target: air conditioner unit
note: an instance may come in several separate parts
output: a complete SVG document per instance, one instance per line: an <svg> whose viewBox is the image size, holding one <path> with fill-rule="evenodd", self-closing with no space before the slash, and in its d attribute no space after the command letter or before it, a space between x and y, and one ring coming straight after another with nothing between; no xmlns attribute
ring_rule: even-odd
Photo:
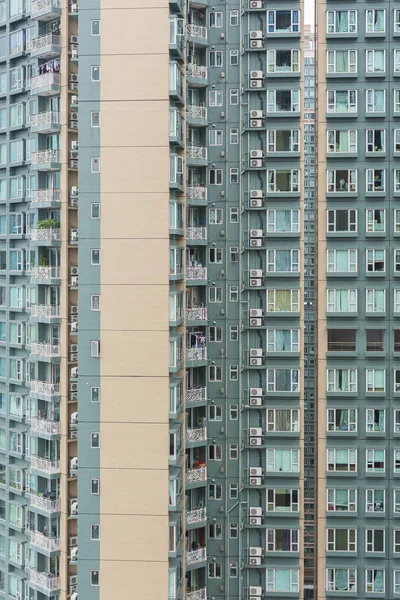
<svg viewBox="0 0 400 600"><path fill-rule="evenodd" d="M261 199L251 199L249 204L250 208L262 208L263 206L263 200Z"/></svg>
<svg viewBox="0 0 400 600"><path fill-rule="evenodd" d="M262 398L252 397L250 399L250 406L262 406Z"/></svg>
<svg viewBox="0 0 400 600"><path fill-rule="evenodd" d="M260 467L250 467L250 476L262 476L263 472L263 469ZM254 435L256 435L255 433Z"/></svg>
<svg viewBox="0 0 400 600"><path fill-rule="evenodd" d="M265 394L264 393L262 388L251 388L250 391L250 395L253 396L257 396L261 397Z"/></svg>
<svg viewBox="0 0 400 600"><path fill-rule="evenodd" d="M71 549L70 556L71 561L76 561L78 558L78 547L74 547Z"/></svg>
<svg viewBox="0 0 400 600"><path fill-rule="evenodd" d="M71 105L77 105L78 103L78 95L72 95L71 98Z"/></svg>
<svg viewBox="0 0 400 600"><path fill-rule="evenodd" d="M78 44L78 36L76 35L70 35L69 40L71 44Z"/></svg>
<svg viewBox="0 0 400 600"><path fill-rule="evenodd" d="M78 4L76 3L74 3L70 5L70 13L78 13Z"/></svg>
<svg viewBox="0 0 400 600"><path fill-rule="evenodd" d="M76 321L72 321L70 325L71 327L71 332L77 332L78 330L78 322Z"/></svg>
<svg viewBox="0 0 400 600"><path fill-rule="evenodd" d="M72 362L77 362L78 360L78 354L76 353L70 353L69 357L69 361Z"/></svg>
<svg viewBox="0 0 400 600"><path fill-rule="evenodd" d="M69 585L77 585L78 581L78 576L76 575L72 575L68 577L69 583ZM73 498L75 499L71 499L70 502L74 502L75 500L77 503L77 499Z"/></svg>
<svg viewBox="0 0 400 600"><path fill-rule="evenodd" d="M72 382L69 384L69 388L70 392L77 392L78 390L78 384L76 382Z"/></svg>
<svg viewBox="0 0 400 600"><path fill-rule="evenodd" d="M72 470L76 470L78 466L78 457L72 457L74 458L70 459L70 469Z"/></svg>
<svg viewBox="0 0 400 600"><path fill-rule="evenodd" d="M258 318L250 318L250 319L249 323L251 327L261 327L262 325L262 319ZM260 241L258 240L251 240L254 241Z"/></svg>
<svg viewBox="0 0 400 600"><path fill-rule="evenodd" d="M250 440L250 446L261 446L262 444L262 438L256 437L251 437Z"/></svg>
<svg viewBox="0 0 400 600"><path fill-rule="evenodd" d="M253 486L258 487L262 485L262 479L259 477L251 477L249 481L250 486Z"/></svg>
<svg viewBox="0 0 400 600"><path fill-rule="evenodd" d="M78 112L74 111L73 111L69 113L70 119L72 121L78 121Z"/></svg>
<svg viewBox="0 0 400 600"><path fill-rule="evenodd" d="M100 355L100 341L96 340L92 340L90 344L90 348L91 356L94 357L99 357Z"/></svg>
<svg viewBox="0 0 400 600"><path fill-rule="evenodd" d="M71 595L71 599L69 600L78 600L78 594L79 593L75 592Z"/></svg>
<svg viewBox="0 0 400 600"><path fill-rule="evenodd" d="M70 315L73 315L78 314L78 306L76 305L70 305L69 309ZM76 346L76 350L70 350L73 351L77 351L77 347Z"/></svg>
<svg viewBox="0 0 400 600"><path fill-rule="evenodd" d="M253 317L262 317L263 315L263 309L250 309L250 316Z"/></svg>
<svg viewBox="0 0 400 600"><path fill-rule="evenodd" d="M249 558L249 565L252 566L261 566L262 562L262 558L260 557L253 557Z"/></svg>
<svg viewBox="0 0 400 600"><path fill-rule="evenodd" d="M71 50L71 58L73 59L77 59L78 57L78 49L77 47L72 49Z"/></svg>
<svg viewBox="0 0 400 600"><path fill-rule="evenodd" d="M259 269L250 269L250 277L258 278L262 278L264 275L263 270Z"/></svg>
<svg viewBox="0 0 400 600"><path fill-rule="evenodd" d="M78 276L72 276L70 279L70 286L73 287L77 287L78 285Z"/></svg>
<svg viewBox="0 0 400 600"><path fill-rule="evenodd" d="M251 365L249 366L262 366L263 363L263 359L261 358L250 358L249 364Z"/></svg>
<svg viewBox="0 0 400 600"><path fill-rule="evenodd" d="M263 37L263 32L260 30L251 30L249 33L250 40L251 39L262 39Z"/></svg>
<svg viewBox="0 0 400 600"><path fill-rule="evenodd" d="M250 43L250 48L256 49L263 48L263 41L258 39L256 40L251 40Z"/></svg>
<svg viewBox="0 0 400 600"><path fill-rule="evenodd" d="M78 121L72 121L71 119L69 126L70 129L74 129L78 130Z"/></svg>
<svg viewBox="0 0 400 600"><path fill-rule="evenodd" d="M253 238L261 238L265 235L264 234L263 230L257 229L251 229L250 232L250 237Z"/></svg>
<svg viewBox="0 0 400 600"><path fill-rule="evenodd" d="M256 120L252 119L251 121L250 119L250 128L262 128L262 120Z"/></svg>
<svg viewBox="0 0 400 600"><path fill-rule="evenodd" d="M71 353L77 353L78 351L78 344L70 344L69 349Z"/></svg>
<svg viewBox="0 0 400 600"><path fill-rule="evenodd" d="M256 70L254 71L250 71L250 78L253 79L263 79L264 75L262 70ZM252 115L253 117L254 118L262 118L262 112L263 111L255 111L259 113L261 113L261 116L259 117L255 116L257 115ZM254 112L254 111L251 111L251 115Z"/></svg>
<svg viewBox="0 0 400 600"><path fill-rule="evenodd" d="M221 79L225 79L225 72L221 71L220 76Z"/></svg>
<svg viewBox="0 0 400 600"><path fill-rule="evenodd" d="M77 584L72 584L74 585L69 586L69 593L73 595L73 594L77 593ZM72 595L71 598L72 600Z"/></svg>
<svg viewBox="0 0 400 600"><path fill-rule="evenodd" d="M252 556L261 556L263 555L263 551L261 547L249 547L249 555Z"/></svg>
<svg viewBox="0 0 400 600"><path fill-rule="evenodd" d="M78 545L78 537L76 536L70 536L69 539L69 548L74 547Z"/></svg>
<svg viewBox="0 0 400 600"><path fill-rule="evenodd" d="M261 150L250 150L250 157L253 158L263 158L263 151Z"/></svg>
<svg viewBox="0 0 400 600"><path fill-rule="evenodd" d="M262 521L261 517L250 517L249 520L249 524L253 526L261 526L262 522Z"/></svg>
<svg viewBox="0 0 400 600"><path fill-rule="evenodd" d="M78 194L78 186L71 186L70 190L70 194L73 196L79 195Z"/></svg>
<svg viewBox="0 0 400 600"><path fill-rule="evenodd" d="M71 515L75 515L78 514L78 500L76 499L71 499L70 502L70 511Z"/></svg>
<svg viewBox="0 0 400 600"><path fill-rule="evenodd" d="M76 82L70 82L69 85L69 89L72 91L78 91L78 83Z"/></svg>
<svg viewBox="0 0 400 600"><path fill-rule="evenodd" d="M78 169L78 160L71 160L70 159L69 168L74 169Z"/></svg>
<svg viewBox="0 0 400 600"><path fill-rule="evenodd" d="M79 156L78 151L74 150L75 151L70 151L70 158L71 162L73 161L77 161Z"/></svg>
<svg viewBox="0 0 400 600"><path fill-rule="evenodd" d="M69 76L69 81L71 82L78 83L78 74L72 73L70 73Z"/></svg>
<svg viewBox="0 0 400 600"><path fill-rule="evenodd" d="M262 247L262 240L260 239L251 239L250 242L250 247Z"/></svg>
<svg viewBox="0 0 400 600"><path fill-rule="evenodd" d="M78 376L78 367L72 367L71 370L71 378L77 378Z"/></svg>
<svg viewBox="0 0 400 600"><path fill-rule="evenodd" d="M70 418L70 424L77 424L78 422L78 412L72 412Z"/></svg>
<svg viewBox="0 0 400 600"><path fill-rule="evenodd" d="M250 84L249 87L252 88L261 88L263 87L263 83L262 80L250 80ZM251 43L256 43L254 42L253 42Z"/></svg>
<svg viewBox="0 0 400 600"><path fill-rule="evenodd" d="M77 140L75 140L71 142L71 150L78 150L79 144Z"/></svg>
<svg viewBox="0 0 400 600"><path fill-rule="evenodd" d="M262 596L263 594L263 590L261 586L250 586L249 593L254 596Z"/></svg>
<svg viewBox="0 0 400 600"><path fill-rule="evenodd" d="M262 0L250 0L249 4L249 8L252 9L262 9Z"/></svg>
<svg viewBox="0 0 400 600"><path fill-rule="evenodd" d="M262 357L263 355L263 350L260 348L251 348L250 351L250 356L253 357Z"/></svg>
<svg viewBox="0 0 400 600"><path fill-rule="evenodd" d="M72 392L74 393L70 393L69 397L70 401L74 402L78 400L78 396L77 392Z"/></svg>
<svg viewBox="0 0 400 600"><path fill-rule="evenodd" d="M263 163L262 159L251 159L250 162L250 167L253 168L261 168Z"/></svg>
<svg viewBox="0 0 400 600"><path fill-rule="evenodd" d="M260 110L252 110L251 109L250 114L251 119L262 119L263 117L263 112ZM262 154L262 152L260 156L264 155Z"/></svg>
<svg viewBox="0 0 400 600"><path fill-rule="evenodd" d="M251 286L249 287L262 287L262 280L260 279L250 279L249 285Z"/></svg>
<svg viewBox="0 0 400 600"><path fill-rule="evenodd" d="M70 430L70 438L68 439L77 439L78 437L78 430L76 429L72 429L74 430Z"/></svg>
<svg viewBox="0 0 400 600"><path fill-rule="evenodd" d="M263 198L263 191L258 189L253 189L251 190L250 191L250 197L253 198Z"/></svg>
<svg viewBox="0 0 400 600"><path fill-rule="evenodd" d="M78 205L78 203L77 198L70 198L69 202L69 206L72 207L77 207Z"/></svg>
<svg viewBox="0 0 400 600"><path fill-rule="evenodd" d="M263 433L263 429L261 428L250 428L250 436L261 437L262 437ZM258 475L262 473L253 473L251 469L255 469L255 467L250 469L252 475ZM260 471L262 472L262 470Z"/></svg>
<svg viewBox="0 0 400 600"><path fill-rule="evenodd" d="M77 54L78 50L78 44L74 43L70 43L70 50L72 53L76 52Z"/></svg>
<svg viewBox="0 0 400 600"><path fill-rule="evenodd" d="M71 229L70 232L70 241L73 242L78 240L78 230L76 229Z"/></svg>
<svg viewBox="0 0 400 600"><path fill-rule="evenodd" d="M72 275L78 275L78 268L77 266L73 266L69 268L69 274Z"/></svg>
<svg viewBox="0 0 400 600"><path fill-rule="evenodd" d="M263 509L260 507L250 507L249 511L251 516L262 516L263 512Z"/></svg>

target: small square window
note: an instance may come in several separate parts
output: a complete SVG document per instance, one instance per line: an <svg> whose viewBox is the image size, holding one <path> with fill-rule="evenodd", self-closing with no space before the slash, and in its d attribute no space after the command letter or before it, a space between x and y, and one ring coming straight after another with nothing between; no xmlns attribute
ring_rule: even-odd
<svg viewBox="0 0 400 600"><path fill-rule="evenodd" d="M90 527L90 539L93 541L98 541L100 538L100 525L98 524L91 524Z"/></svg>
<svg viewBox="0 0 400 600"><path fill-rule="evenodd" d="M239 51L237 50L230 50L230 65L233 66L237 66L239 63Z"/></svg>
<svg viewBox="0 0 400 600"><path fill-rule="evenodd" d="M233 381L238 381L239 377L239 370L238 365L231 365L230 368L230 380Z"/></svg>
<svg viewBox="0 0 400 600"><path fill-rule="evenodd" d="M91 80L92 82L96 82L100 81L100 66L91 66Z"/></svg>
<svg viewBox="0 0 400 600"><path fill-rule="evenodd" d="M229 486L229 498L232 499L237 499L238 497L238 484L236 483L231 483Z"/></svg>
<svg viewBox="0 0 400 600"><path fill-rule="evenodd" d="M97 431L96 433L91 433L91 448L92 448L96 449L100 447L100 435Z"/></svg>
<svg viewBox="0 0 400 600"><path fill-rule="evenodd" d="M238 420L238 405L236 404L232 404L230 407L230 420Z"/></svg>
<svg viewBox="0 0 400 600"><path fill-rule="evenodd" d="M92 128L96 128L100 127L100 112L98 111L91 111L91 126Z"/></svg>
<svg viewBox="0 0 400 600"><path fill-rule="evenodd" d="M90 481L90 493L93 495L99 495L99 479L97 478L92 478Z"/></svg>
<svg viewBox="0 0 400 600"><path fill-rule="evenodd" d="M239 103L239 90L237 89L230 89L230 104L233 105L238 105Z"/></svg>
<svg viewBox="0 0 400 600"><path fill-rule="evenodd" d="M239 211L238 207L231 207L230 210L230 222L233 223L238 223L239 221Z"/></svg>
<svg viewBox="0 0 400 600"><path fill-rule="evenodd" d="M95 294L91 295L91 310L94 311L99 311L100 309L100 295L98 294Z"/></svg>
<svg viewBox="0 0 400 600"><path fill-rule="evenodd" d="M93 586L99 586L99 571L91 570L90 573L90 585Z"/></svg>
<svg viewBox="0 0 400 600"><path fill-rule="evenodd" d="M237 10L230 10L230 26L238 26L239 22L239 11Z"/></svg>
<svg viewBox="0 0 400 600"><path fill-rule="evenodd" d="M100 173L100 157L91 157L91 173Z"/></svg>
<svg viewBox="0 0 400 600"><path fill-rule="evenodd" d="M239 169L237 168L230 168L230 183L233 184L237 184L239 180Z"/></svg>
<svg viewBox="0 0 400 600"><path fill-rule="evenodd" d="M99 402L100 400L100 387L94 386L95 387L91 387L91 402Z"/></svg>
<svg viewBox="0 0 400 600"><path fill-rule="evenodd" d="M100 34L100 20L91 20L91 35L94 36L99 36Z"/></svg>
<svg viewBox="0 0 400 600"><path fill-rule="evenodd" d="M91 265L100 265L100 249L91 249Z"/></svg>
<svg viewBox="0 0 400 600"><path fill-rule="evenodd" d="M230 341L236 342L237 340L238 342L238 326L236 325L231 325L230 328Z"/></svg>
<svg viewBox="0 0 400 600"><path fill-rule="evenodd" d="M91 203L91 219L99 219L100 217L100 204L98 203Z"/></svg>

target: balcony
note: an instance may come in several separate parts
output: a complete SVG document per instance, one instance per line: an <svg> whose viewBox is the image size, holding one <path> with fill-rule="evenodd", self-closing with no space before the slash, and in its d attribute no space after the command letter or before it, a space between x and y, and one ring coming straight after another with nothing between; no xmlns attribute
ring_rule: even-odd
<svg viewBox="0 0 400 600"><path fill-rule="evenodd" d="M60 383L54 383L37 380L31 380L31 386L30 391L31 395L45 400L50 400L54 397L60 396Z"/></svg>
<svg viewBox="0 0 400 600"><path fill-rule="evenodd" d="M207 557L206 552L206 548L204 547L196 550L190 551L186 553L186 562L187 566L194 565L206 561Z"/></svg>
<svg viewBox="0 0 400 600"><path fill-rule="evenodd" d="M207 388L205 387L198 387L194 388L188 388L186 391L186 402L191 404L199 402L205 402L207 399Z"/></svg>
<svg viewBox="0 0 400 600"><path fill-rule="evenodd" d="M207 188L204 186L188 186L186 189L186 200L188 205L197 206L206 206L208 197L207 192Z"/></svg>
<svg viewBox="0 0 400 600"><path fill-rule="evenodd" d="M207 147L194 145L195 144L188 144L187 147L186 154L187 160L187 164L190 165L207 166L208 154Z"/></svg>
<svg viewBox="0 0 400 600"><path fill-rule="evenodd" d="M186 270L186 279L189 281L207 281L207 269L206 267L198 266L189 266Z"/></svg>
<svg viewBox="0 0 400 600"><path fill-rule="evenodd" d="M32 58L52 58L60 55L61 51L60 40L60 36L56 34L52 33L48 33L48 34L34 38L31 42L31 48L30 50Z"/></svg>
<svg viewBox="0 0 400 600"><path fill-rule="evenodd" d="M51 171L60 170L61 166L61 160L60 151L56 150L42 150L44 151L33 152L31 162L32 168L37 170L44 171Z"/></svg>
<svg viewBox="0 0 400 600"><path fill-rule="evenodd" d="M60 579L59 577L48 572L40 572L34 569L29 569L29 584L37 590L47 595L52 595L52 593L60 589Z"/></svg>
<svg viewBox="0 0 400 600"><path fill-rule="evenodd" d="M60 0L32 0L31 7L31 20L36 19L40 21L50 21L59 18L61 14Z"/></svg>
<svg viewBox="0 0 400 600"><path fill-rule="evenodd" d="M61 201L61 189L56 189L51 188L47 189L32 190L30 199L32 208L59 208Z"/></svg>
<svg viewBox="0 0 400 600"><path fill-rule="evenodd" d="M192 307L186 309L186 320L189 321L207 321L207 307Z"/></svg>
<svg viewBox="0 0 400 600"><path fill-rule="evenodd" d="M35 280L39 283L50 284L48 283L53 283L53 280L61 280L61 267L44 267L38 266L40 267L33 267L31 270L31 279Z"/></svg>
<svg viewBox="0 0 400 600"><path fill-rule="evenodd" d="M50 73L41 74L36 76L31 79L31 95L46 96L52 96L60 94L61 90L61 78L59 73L49 72Z"/></svg>
<svg viewBox="0 0 400 600"><path fill-rule="evenodd" d="M205 347L201 347L197 348L187 348L186 351L186 360L189 362L199 362L206 361L207 359L207 348Z"/></svg>
<svg viewBox="0 0 400 600"><path fill-rule="evenodd" d="M187 81L190 85L195 86L206 86L207 84L208 70L206 66L203 66L192 63L188 63L186 72L187 74Z"/></svg>
<svg viewBox="0 0 400 600"><path fill-rule="evenodd" d="M44 473L48 475L59 474L60 472L60 460L52 460L37 456L31 456L31 469Z"/></svg>
<svg viewBox="0 0 400 600"><path fill-rule="evenodd" d="M37 229L32 229L30 236L32 242L37 242L41 244L50 244L50 245L54 242L60 242L61 239L60 230L59 228L39 228Z"/></svg>
<svg viewBox="0 0 400 600"><path fill-rule="evenodd" d="M207 28L203 26L199 25L191 24L187 24L186 29L188 40L189 41L196 45L203 45L207 44Z"/></svg>
<svg viewBox="0 0 400 600"><path fill-rule="evenodd" d="M51 496L47 497L33 493L26 493L27 496L30 502L30 507L49 514L60 512L61 508L61 502L59 498L51 499Z"/></svg>
<svg viewBox="0 0 400 600"><path fill-rule="evenodd" d="M30 531L31 537L30 543L34 546L38 548L47 552L55 552L60 551L60 538L52 538L48 537L37 531Z"/></svg>
<svg viewBox="0 0 400 600"><path fill-rule="evenodd" d="M186 433L186 439L187 443L193 443L202 442L207 440L207 428L205 427L200 427L196 428L187 428Z"/></svg>
<svg viewBox="0 0 400 600"><path fill-rule="evenodd" d="M31 321L40 321L49 323L60 318L60 309L58 305L31 305L30 317Z"/></svg>
<svg viewBox="0 0 400 600"><path fill-rule="evenodd" d="M56 133L60 131L60 113L56 111L46 111L31 116L31 133Z"/></svg>
<svg viewBox="0 0 400 600"><path fill-rule="evenodd" d="M207 126L207 107L203 105L187 105L187 122L191 125L198 125Z"/></svg>
<svg viewBox="0 0 400 600"><path fill-rule="evenodd" d="M204 588L200 588L200 589L189 592L186 593L186 600L206 600L207 596L207 589L205 586Z"/></svg>
<svg viewBox="0 0 400 600"><path fill-rule="evenodd" d="M205 227L187 227L186 230L186 241L203 242L207 242L207 228Z"/></svg>
<svg viewBox="0 0 400 600"><path fill-rule="evenodd" d="M35 342L31 344L31 352L30 350L31 357L50 358L60 358L60 348L59 344L53 344L45 342Z"/></svg>
<svg viewBox="0 0 400 600"><path fill-rule="evenodd" d="M207 471L206 466L202 466L202 467L195 468L191 468L187 469L186 474L186 483L189 484L194 483L203 482L207 480Z"/></svg>
<svg viewBox="0 0 400 600"><path fill-rule="evenodd" d="M60 435L60 421L55 421L49 420L45 418L33 417L31 420L31 425L30 432L33 433L42 434L46 436L56 435Z"/></svg>
<svg viewBox="0 0 400 600"><path fill-rule="evenodd" d="M206 509L204 508L197 508L186 512L186 524L189 525L206 522L205 521L207 520Z"/></svg>

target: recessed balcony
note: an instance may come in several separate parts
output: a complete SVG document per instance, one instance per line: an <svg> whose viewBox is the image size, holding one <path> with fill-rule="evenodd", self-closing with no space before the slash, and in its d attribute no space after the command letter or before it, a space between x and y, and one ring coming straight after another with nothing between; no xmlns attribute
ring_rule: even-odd
<svg viewBox="0 0 400 600"><path fill-rule="evenodd" d="M31 305L30 318L31 321L44 322L49 323L60 320L60 307L57 305L49 305L45 304L41 305L35 304L37 305Z"/></svg>
<svg viewBox="0 0 400 600"><path fill-rule="evenodd" d="M52 58L58 56L61 52L60 39L60 35L53 33L49 33L32 39L31 44L30 53L32 58Z"/></svg>
<svg viewBox="0 0 400 600"><path fill-rule="evenodd" d="M54 344L45 342L35 342L31 344L30 356L31 354L31 360L40 360L55 359L60 358L60 347L58 344Z"/></svg>
<svg viewBox="0 0 400 600"><path fill-rule="evenodd" d="M191 125L198 126L205 126L208 124L207 109L206 105L187 105L187 123Z"/></svg>
<svg viewBox="0 0 400 600"><path fill-rule="evenodd" d="M60 113L56 111L46 111L44 112L38 113L31 116L31 133L56 133L60 131Z"/></svg>
<svg viewBox="0 0 400 600"><path fill-rule="evenodd" d="M36 76L31 79L31 95L46 96L50 96L59 95L61 91L61 78L59 73L51 72L42 74Z"/></svg>
<svg viewBox="0 0 400 600"><path fill-rule="evenodd" d="M30 508L36 509L45 513L50 514L56 513L60 512L61 508L61 502L59 498L55 498L52 494L46 492L41 495L34 493L27 493L26 495L30 502Z"/></svg>
<svg viewBox="0 0 400 600"><path fill-rule="evenodd" d="M37 380L32 380L30 390L31 396L50 401L55 397L60 397L60 384Z"/></svg>
<svg viewBox="0 0 400 600"><path fill-rule="evenodd" d="M61 279L61 267L44 267L38 266L40 267L33 267L31 270L31 279L36 281L37 283L50 284L55 283Z"/></svg>
<svg viewBox="0 0 400 600"><path fill-rule="evenodd" d="M207 361L207 348L205 347L195 347L193 348L187 348L186 351L186 358L187 362L200 362Z"/></svg>
<svg viewBox="0 0 400 600"><path fill-rule="evenodd" d="M187 78L187 82L191 85L196 87L207 86L208 70L206 66L199 65L192 63L188 63L186 68Z"/></svg>
<svg viewBox="0 0 400 600"><path fill-rule="evenodd" d="M60 474L60 460L52 460L37 456L33 455L35 456L31 456L31 469L35 470L48 475L53 475Z"/></svg>
<svg viewBox="0 0 400 600"><path fill-rule="evenodd" d="M35 242L41 245L54 245L54 242L61 242L60 228L38 228L36 229L31 229L30 238L31 236L31 242Z"/></svg>
<svg viewBox="0 0 400 600"><path fill-rule="evenodd" d="M186 391L186 402L190 404L205 402L207 399L207 389L204 385L204 387L200 387L188 388Z"/></svg>
<svg viewBox="0 0 400 600"><path fill-rule="evenodd" d="M186 200L188 205L197 206L206 206L208 198L207 193L207 187L200 185L196 186L186 186Z"/></svg>
<svg viewBox="0 0 400 600"><path fill-rule="evenodd" d="M206 510L205 508L197 508L186 512L186 525L190 525L203 523L207 521L207 517Z"/></svg>
<svg viewBox="0 0 400 600"><path fill-rule="evenodd" d="M186 600L206 600L207 596L207 589L208 588L205 587L189 592L186 593Z"/></svg>
<svg viewBox="0 0 400 600"><path fill-rule="evenodd" d="M207 164L208 156L207 147L188 143L186 152L187 162L188 165L193 165L206 166Z"/></svg>
<svg viewBox="0 0 400 600"><path fill-rule="evenodd" d="M35 589L47 595L54 595L51 593L60 590L60 580L59 576L54 575L46 571L44 572L40 572L35 569L29 569L29 585Z"/></svg>
<svg viewBox="0 0 400 600"><path fill-rule="evenodd" d="M189 281L202 281L206 282L207 280L207 269L206 267L198 266L190 266L186 268L186 279Z"/></svg>
<svg viewBox="0 0 400 600"><path fill-rule="evenodd" d="M192 307L186 309L186 320L189 321L207 321L207 307Z"/></svg>
<svg viewBox="0 0 400 600"><path fill-rule="evenodd" d="M48 537L40 532L38 531L30 531L31 538L30 541L31 545L35 546L35 547L50 553L51 552L56 552L60 551L61 546L60 545L60 538Z"/></svg>
<svg viewBox="0 0 400 600"><path fill-rule="evenodd" d="M199 442L203 442L207 440L207 428L205 427L198 427L196 428L187 428L186 433L186 437L187 443L191 444Z"/></svg>
<svg viewBox="0 0 400 600"><path fill-rule="evenodd" d="M61 17L61 11L60 0L32 0L31 5L31 20L48 21L54 20Z"/></svg>
<svg viewBox="0 0 400 600"><path fill-rule="evenodd" d="M207 27L199 25L193 24L187 24L186 29L187 37L190 38L188 41L195 45L199 45L203 46L207 44L207 37L208 39L207 31Z"/></svg>
<svg viewBox="0 0 400 600"><path fill-rule="evenodd" d="M191 241L195 245L199 242L207 242L207 228L205 227L187 227L186 230L186 240L190 243Z"/></svg>
<svg viewBox="0 0 400 600"><path fill-rule="evenodd" d="M193 550L186 553L186 565L189 566L204 562L207 558L206 549L205 547L201 548L196 549L198 550Z"/></svg>
<svg viewBox="0 0 400 600"><path fill-rule="evenodd" d="M206 466L204 466L200 467L190 468L186 470L186 483L189 484L197 483L206 481L207 479L207 471Z"/></svg>
<svg viewBox="0 0 400 600"><path fill-rule="evenodd" d="M43 171L53 171L60 170L61 166L61 160L60 151L56 150L44 150L32 153L31 164L33 169Z"/></svg>
<svg viewBox="0 0 400 600"><path fill-rule="evenodd" d="M59 208L61 201L61 190L59 189L48 188L46 189L32 190L30 200L32 208Z"/></svg>
<svg viewBox="0 0 400 600"><path fill-rule="evenodd" d="M38 417L33 417L30 422L31 424L30 433L38 434L39 436L43 435L47 439L51 436L56 435L54 436L60 435L61 430L59 421L55 421L44 418Z"/></svg>

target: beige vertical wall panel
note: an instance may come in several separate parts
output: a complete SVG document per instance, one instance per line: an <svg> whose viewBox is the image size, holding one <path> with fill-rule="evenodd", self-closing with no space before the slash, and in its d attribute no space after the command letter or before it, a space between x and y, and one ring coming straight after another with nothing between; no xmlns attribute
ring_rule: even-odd
<svg viewBox="0 0 400 600"><path fill-rule="evenodd" d="M133 237L146 239L151 238L165 238L169 233L168 229L169 209L169 194L153 194L144 196L141 194L125 193L127 194L111 194L102 212L102 218L107 221L108 234L112 238L128 239ZM158 219L153 219L155 213L158 215ZM119 214L125 215L122 221ZM144 222L148 226L143 226Z"/></svg>
<svg viewBox="0 0 400 600"><path fill-rule="evenodd" d="M155 469L150 470L140 469L108 469L104 467L102 470L102 511L104 515L164 515L168 512L168 507L165 503L165 497L161 494L157 494L149 493L149 490L155 489L161 485L168 486L168 472ZM118 489L118 495L114 492Z"/></svg>
<svg viewBox="0 0 400 600"><path fill-rule="evenodd" d="M166 99L168 96L169 54L152 55L144 52L144 48L149 49L149 30L144 30L142 41L143 47L141 55L113 56L101 56L101 75L103 84L101 93L102 101L123 100L153 100ZM106 27L102 21L102 30ZM130 34L124 34L130 38Z"/></svg>
<svg viewBox="0 0 400 600"><path fill-rule="evenodd" d="M102 134L102 146L143 146L147 147L163 145L161 146L169 146L169 130L168 123L165 122L165 112L169 107L169 102L164 100L143 102L140 111L134 109L135 107L132 102L126 101L119 102L117 111L114 102L105 102L102 106L101 118Z"/></svg>
<svg viewBox="0 0 400 600"><path fill-rule="evenodd" d="M101 304L103 315L102 326L104 330L124 331L128 328L126 323L129 323L129 328L133 330L139 330L143 329L157 331L165 329L166 318L168 318L168 289L166 285L153 285L119 285L117 298L104 287ZM124 314L125 322L121 322L120 314ZM115 306L118 299L118 307Z"/></svg>
<svg viewBox="0 0 400 600"><path fill-rule="evenodd" d="M145 55L150 48L150 55L161 54L165 52L165 45L169 40L169 7L165 7L164 10L157 8L146 8L131 10L109 11L107 28L102 28L102 53L109 55L119 55L134 54ZM124 36L116 35L116 32L129 28L130 36Z"/></svg>
<svg viewBox="0 0 400 600"><path fill-rule="evenodd" d="M115 389L118 389L119 395L114 397L112 403L102 403L102 420L107 423L110 422L126 423L130 422L149 423L153 422L160 423L168 423L169 414L168 407L165 402L165 391L168 381L166 377L108 377L102 376L102 394L108 397L112 397Z"/></svg>
<svg viewBox="0 0 400 600"><path fill-rule="evenodd" d="M102 342L102 376L143 376L148 377L155 376L168 378L168 363L165 359L169 350L169 337L167 331L161 332L148 331L144 330L138 331L110 331L102 330L101 338Z"/></svg>
<svg viewBox="0 0 400 600"><path fill-rule="evenodd" d="M141 600L165 600L168 596L168 571L165 566L165 563L153 561L154 562L114 561L104 561L102 565L101 577L100 598L103 600L118 600L122 599L133 600L137 598Z"/></svg>
<svg viewBox="0 0 400 600"><path fill-rule="evenodd" d="M101 178L102 193L160 193L168 191L164 184L169 181L169 147L160 147L164 135L161 130L159 145L151 147L101 147L102 164L104 165ZM140 114L140 103L132 105L132 111L138 110ZM166 108L166 119L170 116L167 108Z"/></svg>
<svg viewBox="0 0 400 600"><path fill-rule="evenodd" d="M134 560L158 562L162 561L165 556L164 550L168 543L168 527L164 527L165 517L150 515L152 516L140 515L103 515L102 520L102 555L105 560L130 561ZM150 530L152 533L152 539L153 543L151 547L146 543ZM118 544L113 543L115 539L118 539Z"/></svg>
<svg viewBox="0 0 400 600"><path fill-rule="evenodd" d="M169 243L168 238L155 240L131 239L109 239L107 227L102 225L102 264L101 275L102 285L114 286L130 284L151 284L168 285L169 269L168 253ZM113 291L118 297L119 292L117 288ZM112 293L109 289L105 289L103 293ZM143 222L143 228L149 225ZM139 210L136 218L140 219Z"/></svg>

